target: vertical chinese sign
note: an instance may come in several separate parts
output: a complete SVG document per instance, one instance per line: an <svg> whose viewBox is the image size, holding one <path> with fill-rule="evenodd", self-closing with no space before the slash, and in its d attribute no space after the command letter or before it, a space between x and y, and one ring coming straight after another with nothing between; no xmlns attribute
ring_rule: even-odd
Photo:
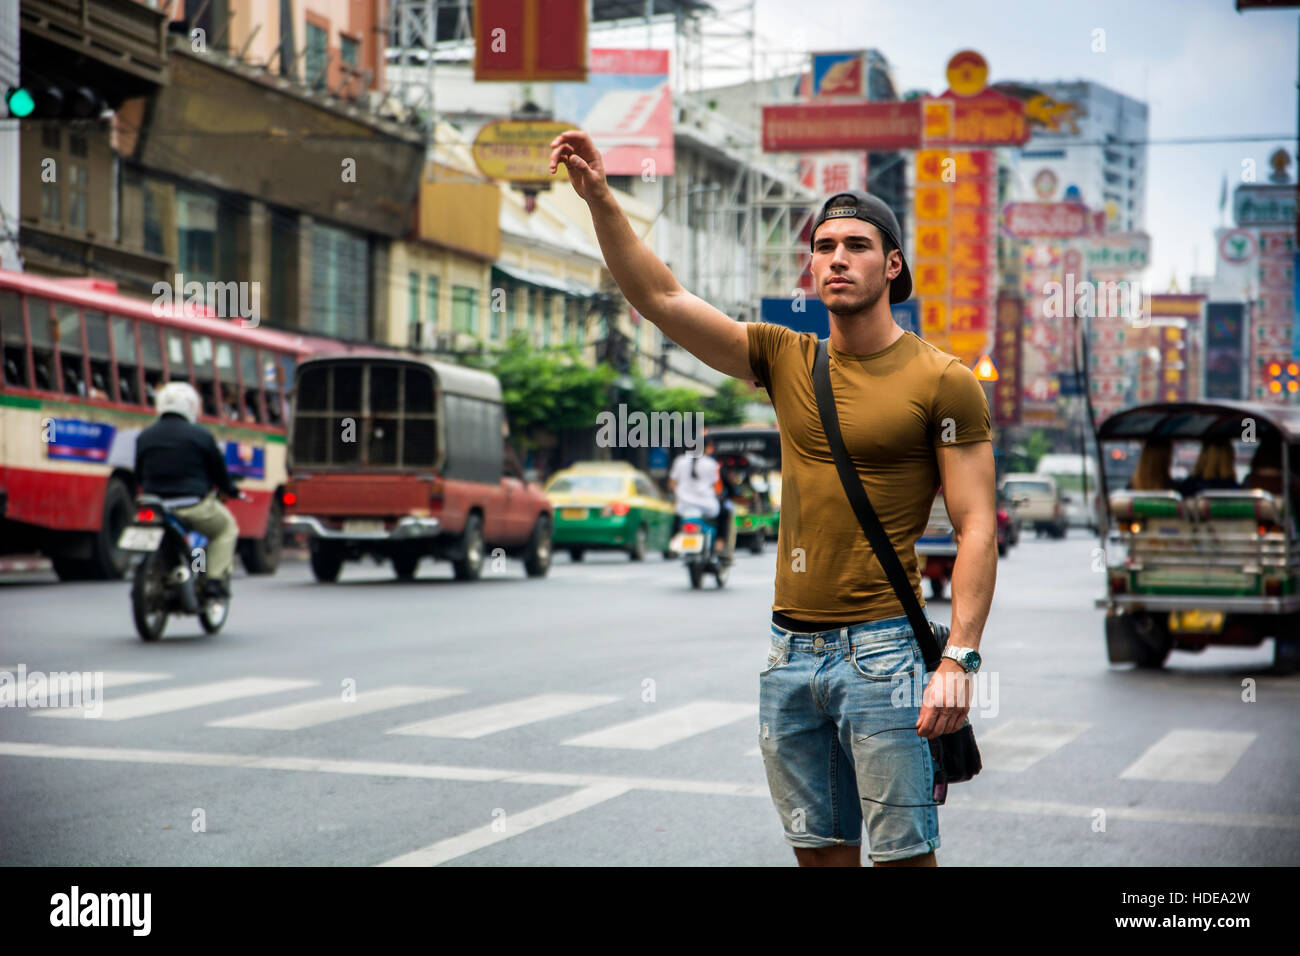
<svg viewBox="0 0 1300 956"><path fill-rule="evenodd" d="M1022 378L1022 354L1021 319L1024 301L1017 296L1003 295L997 298L995 339L993 358L1000 377L993 383L993 424L997 427L1015 426L1021 424Z"/></svg>

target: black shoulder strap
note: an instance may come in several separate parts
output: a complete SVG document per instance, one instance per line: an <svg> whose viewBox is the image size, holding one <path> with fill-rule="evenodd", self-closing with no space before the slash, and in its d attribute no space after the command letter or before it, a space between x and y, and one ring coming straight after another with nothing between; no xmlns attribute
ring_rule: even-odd
<svg viewBox="0 0 1300 956"><path fill-rule="evenodd" d="M905 611L919 644L928 669L935 670L941 658L937 642L892 544L878 518L844 444L840 428L829 375L828 340L823 338L818 344L812 375L817 407L838 474L851 505L881 565L888 577Z"/></svg>

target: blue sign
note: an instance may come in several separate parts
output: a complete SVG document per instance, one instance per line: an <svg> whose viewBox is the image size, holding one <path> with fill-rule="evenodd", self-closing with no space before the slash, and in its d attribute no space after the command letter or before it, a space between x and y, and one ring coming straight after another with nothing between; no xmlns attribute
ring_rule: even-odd
<svg viewBox="0 0 1300 956"><path fill-rule="evenodd" d="M829 313L825 306L815 295L809 296L805 295L799 299L784 297L762 298L761 317L765 321L784 326L800 333L813 332L819 339L829 337Z"/></svg>
<svg viewBox="0 0 1300 956"><path fill-rule="evenodd" d="M106 462L115 431L113 425L72 419L47 419L43 424L44 428L43 437L46 445L48 458L79 461Z"/></svg>
<svg viewBox="0 0 1300 956"><path fill-rule="evenodd" d="M225 446L225 460L228 471L232 475L257 479L265 478L265 451L263 447L242 442L226 441Z"/></svg>
<svg viewBox="0 0 1300 956"><path fill-rule="evenodd" d="M764 321L784 326L800 333L813 332L819 339L829 337L829 314L825 305L816 296L797 300L785 297L766 298L762 299L761 316ZM890 306L894 320L905 332L909 331L920 337L918 301L913 298Z"/></svg>
<svg viewBox="0 0 1300 956"><path fill-rule="evenodd" d="M903 302L891 305L891 311L895 322L906 332L911 332L920 337L918 301L914 299L910 299Z"/></svg>
<svg viewBox="0 0 1300 956"><path fill-rule="evenodd" d="M648 450L648 469L655 472L662 471L666 471L668 467L668 450L661 446L650 446Z"/></svg>

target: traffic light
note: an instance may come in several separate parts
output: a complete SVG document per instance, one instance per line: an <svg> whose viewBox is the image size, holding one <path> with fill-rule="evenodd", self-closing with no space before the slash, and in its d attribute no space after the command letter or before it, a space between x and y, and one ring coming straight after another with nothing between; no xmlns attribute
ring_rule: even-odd
<svg viewBox="0 0 1300 956"><path fill-rule="evenodd" d="M1294 361L1284 364L1274 361L1267 366L1267 389L1271 394L1279 395L1285 392L1288 396L1293 396L1300 391L1300 364Z"/></svg>
<svg viewBox="0 0 1300 956"><path fill-rule="evenodd" d="M10 117L19 119L52 120L94 119L98 117L105 107L104 99L90 87L72 84L62 85L45 84L9 87L4 100Z"/></svg>

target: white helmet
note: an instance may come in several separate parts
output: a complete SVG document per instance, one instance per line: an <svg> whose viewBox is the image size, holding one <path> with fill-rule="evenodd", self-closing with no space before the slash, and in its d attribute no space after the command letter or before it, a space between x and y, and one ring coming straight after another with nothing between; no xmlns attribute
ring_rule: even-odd
<svg viewBox="0 0 1300 956"><path fill-rule="evenodd" d="M174 381L166 384L156 394L155 403L158 414L171 413L179 414L192 423L196 421L201 405L200 395L189 383Z"/></svg>

